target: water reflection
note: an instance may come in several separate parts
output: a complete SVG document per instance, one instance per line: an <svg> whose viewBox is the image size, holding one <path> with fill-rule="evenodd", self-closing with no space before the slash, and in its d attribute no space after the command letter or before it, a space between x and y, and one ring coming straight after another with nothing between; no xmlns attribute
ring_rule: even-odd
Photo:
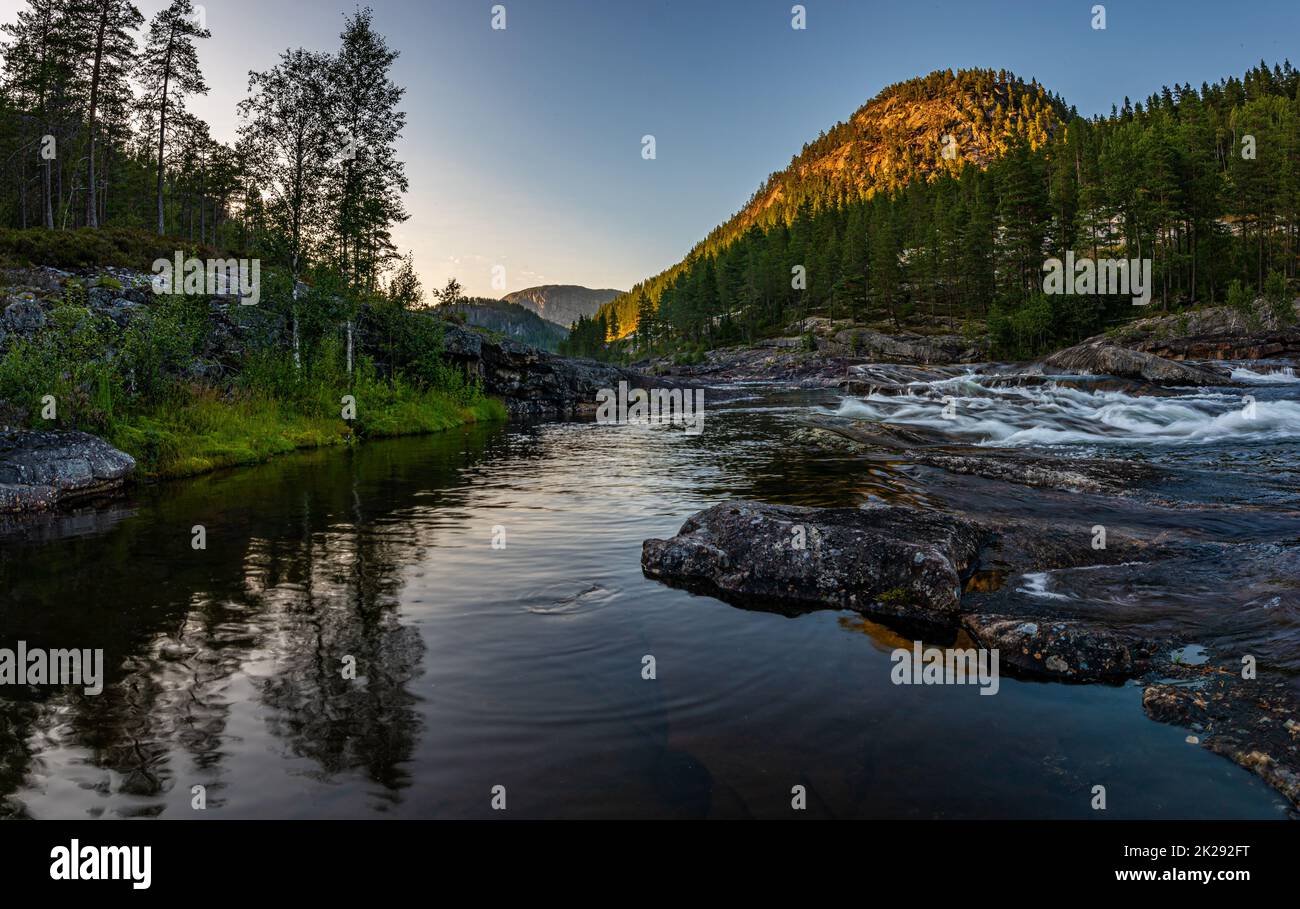
<svg viewBox="0 0 1300 909"><path fill-rule="evenodd" d="M743 610L649 581L639 572L640 541L673 533L691 512L737 495L793 504L851 506L873 498L951 502L992 516L1018 507L1004 489L881 461L804 450L783 441L817 396L799 395L714 409L702 437L642 427L560 424L481 428L286 458L259 468L142 490L129 503L56 523L0 529L0 643L104 648L106 692L5 690L0 698L0 813L38 817L488 817L491 787L507 785L510 816L786 817L793 783L807 786L810 814L825 816L1088 816L1087 782L1102 773L1118 797L1114 816L1277 817L1280 800L1258 780L1143 716L1136 690L1005 682L996 699L969 692L891 686L889 651L911 639L883 626L831 611L793 617ZM1075 495L1075 519L1156 526L1159 515ZM1020 584L990 574L971 594L1009 597ZM207 812L191 809L194 786L206 787ZM190 548L196 523L206 528L206 549ZM1235 533L1244 518L1228 514L1219 529ZM647 654L657 660L657 678L641 675ZM508 533L505 550L490 545L497 526Z"/></svg>
<svg viewBox="0 0 1300 909"><path fill-rule="evenodd" d="M308 761L304 773L321 781L352 770L365 775L378 802L400 800L420 724L410 683L421 674L424 645L419 633L396 616L402 571L439 543L428 522L403 519L417 496L453 489L500 435L489 428L426 439L424 459L382 444L346 452L296 456L257 468L144 491L137 502L104 511L88 535L84 516L11 528L0 550L0 586L7 594L0 618L0 641L26 640L31 647L73 646L105 649L107 690L99 697L48 689L9 690L0 702L0 791L23 789L60 810L70 801L84 802L90 815L151 816L191 800L190 786L205 785L209 807L223 806L223 766L240 731L231 729L231 706L251 697L266 728L290 754ZM207 548L192 549L192 527L203 524ZM7 800L6 814L26 814L24 798ZM86 801L69 787L99 796Z"/></svg>

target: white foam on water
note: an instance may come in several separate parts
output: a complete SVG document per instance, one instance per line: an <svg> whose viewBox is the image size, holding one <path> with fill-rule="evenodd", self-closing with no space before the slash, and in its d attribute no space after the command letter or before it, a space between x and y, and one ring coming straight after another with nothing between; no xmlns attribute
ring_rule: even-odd
<svg viewBox="0 0 1300 909"><path fill-rule="evenodd" d="M1039 572L1037 573L1028 573L1023 576L1024 586L1018 587L1017 592L1042 599L1059 600L1068 600L1073 598L1067 595L1048 590L1048 572Z"/></svg>
<svg viewBox="0 0 1300 909"><path fill-rule="evenodd" d="M1282 367L1266 372L1260 372L1244 367L1238 367L1233 370L1231 377L1234 381L1250 384L1291 384L1300 383L1300 377L1296 376L1294 368L1290 367Z"/></svg>
<svg viewBox="0 0 1300 909"><path fill-rule="evenodd" d="M1068 387L1051 380L1038 385L998 386L986 384L991 377L977 377L972 374L928 383L909 396L872 395L842 400L836 415L932 430L967 443L990 446L1025 446L1100 443L1133 443L1159 445L1201 444L1225 441L1250 443L1300 438L1300 400L1254 400L1250 392L1236 393L1223 389L1188 389L1176 396L1134 395L1122 390ZM1268 378L1266 384L1282 384L1284 378Z"/></svg>

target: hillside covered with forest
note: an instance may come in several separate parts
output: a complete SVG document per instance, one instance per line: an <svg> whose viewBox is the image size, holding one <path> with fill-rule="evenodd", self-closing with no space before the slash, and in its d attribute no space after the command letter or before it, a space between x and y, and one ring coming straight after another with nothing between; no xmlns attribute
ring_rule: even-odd
<svg viewBox="0 0 1300 909"><path fill-rule="evenodd" d="M1154 306L1165 312L1228 301L1241 306L1265 291L1280 296L1296 276L1300 202L1300 75L1288 62L1270 67L1262 62L1243 76L1211 84L1164 87L1142 101L1120 100L1107 116L1084 118L1042 86L1002 70L942 71L890 87L805 147L786 168L770 176L745 205L672 267L638 284L574 328L568 349L589 356L633 357L743 342L784 331L796 320L813 313L896 327L906 324L989 336L1000 356L1026 356L1068 344L1144 313L1126 295L1050 296L1043 293L1043 264L1051 256L1151 258Z"/></svg>

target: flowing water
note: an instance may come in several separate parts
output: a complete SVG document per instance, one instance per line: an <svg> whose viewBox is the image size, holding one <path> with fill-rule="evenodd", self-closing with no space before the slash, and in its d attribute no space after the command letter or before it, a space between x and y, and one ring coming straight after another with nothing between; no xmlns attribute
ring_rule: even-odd
<svg viewBox="0 0 1300 909"><path fill-rule="evenodd" d="M1137 535L1178 537L1173 560L1011 577L971 595L1060 604L1159 632L1177 628L1197 648L1251 648L1266 666L1300 677L1300 457L1300 386L1291 375L1256 365L1250 386L1143 396L1101 381L1044 379L1028 385L953 371L885 396L733 389L727 401L711 393L702 435L663 427L562 423L484 427L284 458L260 467L148 488L109 508L0 529L0 646L104 648L109 671L103 695L72 689L0 688L0 815L51 817L492 817L493 787L504 786L509 817L787 817L794 785L807 787L809 815L845 817L1093 817L1091 787L1106 785L1109 817L1285 817L1285 801L1255 777L1142 714L1140 687L1041 683L1005 678L992 698L972 686L899 687L890 683L890 650L912 642L851 612L819 611L793 617L738 608L645 580L638 567L642 539L672 535L689 514L730 497L830 507L882 500L1053 520L1065 533L1101 522ZM1163 471L1151 486L1125 498L1031 489L910 465L904 457L812 449L790 441L800 422L815 414L827 419L870 418L937 429L970 445L1146 460ZM205 527L207 549L192 549L194 525ZM206 810L192 809L195 785L205 787ZM655 679L643 678L644 657L654 657ZM356 680L342 678L347 658L355 658Z"/></svg>

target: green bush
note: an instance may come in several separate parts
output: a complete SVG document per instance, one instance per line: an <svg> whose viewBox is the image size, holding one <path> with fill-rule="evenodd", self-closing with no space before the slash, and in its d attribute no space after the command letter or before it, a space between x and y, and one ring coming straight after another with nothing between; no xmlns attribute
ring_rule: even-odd
<svg viewBox="0 0 1300 909"><path fill-rule="evenodd" d="M207 309L205 300L183 296L161 296L150 309L132 320L124 333L121 356L122 367L130 390L146 403L158 403L175 389L176 379L193 360L199 348L206 328Z"/></svg>
<svg viewBox="0 0 1300 909"><path fill-rule="evenodd" d="M1284 274L1277 271L1272 271L1266 280L1264 287L1264 297L1273 315L1283 324L1290 324L1296 320L1296 315L1290 291Z"/></svg>
<svg viewBox="0 0 1300 909"><path fill-rule="evenodd" d="M485 397L480 380L442 358L443 323L427 314L391 307L382 311L397 366L382 372L369 357L358 354L350 372L341 324L359 313L357 300L325 280L294 301L289 278L271 269L262 285L267 307L283 316L299 315L299 366L286 348L250 349L235 380L216 387L186 379L186 372L200 352L209 327L208 300L200 296L157 296L122 329L108 316L94 313L86 304L87 290L80 281L68 281L64 295L47 313L46 325L32 336L13 338L0 361L0 413L30 426L78 428L97 433L135 457L146 475L174 477L257 461L298 448L341 444L355 436L385 436L437 431L472 421L506 419L503 404ZM343 395L356 398L356 419L349 424L342 415ZM56 417L45 419L47 396L54 397Z"/></svg>
<svg viewBox="0 0 1300 909"><path fill-rule="evenodd" d="M1238 312L1245 313L1250 312L1254 299L1253 288L1234 278L1229 285L1227 293L1227 305Z"/></svg>
<svg viewBox="0 0 1300 909"><path fill-rule="evenodd" d="M121 374L110 360L119 333L112 320L94 314L81 303L85 291L74 290L50 312L46 327L32 337L14 340L0 360L0 399L6 400L34 425L83 428L101 432L109 427L124 396ZM48 397L52 398L54 419L47 419Z"/></svg>

